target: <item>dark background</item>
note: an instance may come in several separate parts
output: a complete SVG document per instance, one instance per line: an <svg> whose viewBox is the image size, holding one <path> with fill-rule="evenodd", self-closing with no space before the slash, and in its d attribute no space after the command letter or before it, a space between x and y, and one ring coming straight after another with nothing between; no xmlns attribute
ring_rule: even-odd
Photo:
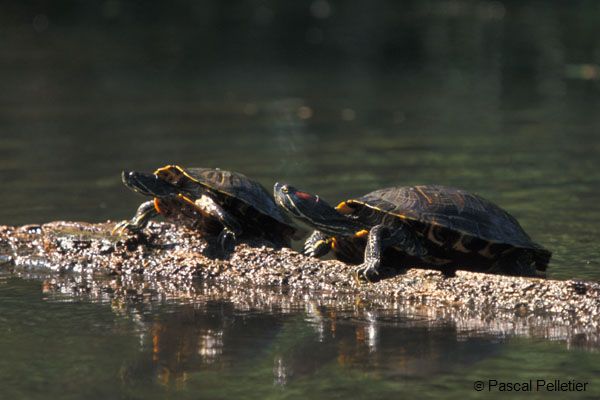
<svg viewBox="0 0 600 400"><path fill-rule="evenodd" d="M254 72L256 78L269 79L269 73L291 73L298 69L313 69L324 74L358 71L367 74L399 74L414 70L445 74L457 71L497 74L504 84L531 86L550 85L552 80L563 80L564 76L596 78L600 51L598 47L600 6L596 1L548 2L527 1L383 1L367 3L360 1L329 2L324 0L288 2L268 1L64 1L21 1L2 4L0 18L3 40L2 65L5 72L19 67L22 77L5 76L4 81L13 91L2 91L3 102L18 102L15 92L38 93L40 101L51 99L53 86L70 79L83 79L86 84L68 95L84 97L104 94L111 75L171 80L174 85L182 86L181 75L198 79L227 71L242 74ZM539 87L538 97L551 96L551 87ZM38 69L37 80L26 82L25 76L31 78L31 69Z"/></svg>

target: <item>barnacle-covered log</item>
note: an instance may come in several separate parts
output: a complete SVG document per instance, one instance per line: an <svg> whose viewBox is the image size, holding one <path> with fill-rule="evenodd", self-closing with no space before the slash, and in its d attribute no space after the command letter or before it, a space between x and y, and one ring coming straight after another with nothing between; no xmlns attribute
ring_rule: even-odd
<svg viewBox="0 0 600 400"><path fill-rule="evenodd" d="M438 271L419 269L404 271L388 271L386 277L377 283L365 284L353 279L354 267L335 260L322 261L304 256L290 249L276 249L263 242L250 240L240 243L227 258L219 258L213 240L202 238L197 232L167 223L153 223L141 234L126 236L111 235L112 223L55 222L46 224L16 227L0 226L0 267L21 276L43 279L43 290L100 299L147 301L174 298L184 301L229 300L237 307L261 310L310 304L331 309L352 310L357 318L366 318L365 313L422 325L453 324L459 334L470 335L490 334L531 336L562 340L587 346L600 346L600 284L593 282L551 280L493 275L460 271L453 277L446 277Z"/></svg>

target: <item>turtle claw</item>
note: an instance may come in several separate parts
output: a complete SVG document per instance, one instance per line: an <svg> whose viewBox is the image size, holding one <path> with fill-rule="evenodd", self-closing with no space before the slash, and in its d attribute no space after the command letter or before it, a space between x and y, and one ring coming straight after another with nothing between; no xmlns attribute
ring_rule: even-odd
<svg viewBox="0 0 600 400"><path fill-rule="evenodd" d="M114 227L111 231L111 235L115 235L120 236L124 235L127 231L134 231L134 229L132 229L132 225L129 220L123 220L115 225Z"/></svg>
<svg viewBox="0 0 600 400"><path fill-rule="evenodd" d="M319 258L327 254L331 248L331 244L330 240L320 240L316 242L306 242L302 251L302 254L306 256L315 258Z"/></svg>
<svg viewBox="0 0 600 400"><path fill-rule="evenodd" d="M379 281L380 274L378 270L379 262L366 262L358 267L355 271L355 279L360 282L366 282L371 283Z"/></svg>
<svg viewBox="0 0 600 400"><path fill-rule="evenodd" d="M217 240L221 254L225 256L231 253L235 248L236 237L235 233L230 230L225 228L221 232L218 237Z"/></svg>
<svg viewBox="0 0 600 400"><path fill-rule="evenodd" d="M144 228L137 219L133 220L124 220L116 224L114 228L112 229L111 234L120 236L125 235L129 233L139 233Z"/></svg>
<svg viewBox="0 0 600 400"><path fill-rule="evenodd" d="M115 225L111 231L110 234L113 235L121 236L122 232L122 224L126 221L122 221L120 222L115 224Z"/></svg>
<svg viewBox="0 0 600 400"><path fill-rule="evenodd" d="M127 232L134 233L138 233L147 225L149 220L158 214L153 201L147 201L139 206L133 218L129 220L123 220L115 225L111 232L112 235L123 235Z"/></svg>
<svg viewBox="0 0 600 400"><path fill-rule="evenodd" d="M316 258L317 256L314 246L305 246L302 251L301 253L306 256Z"/></svg>

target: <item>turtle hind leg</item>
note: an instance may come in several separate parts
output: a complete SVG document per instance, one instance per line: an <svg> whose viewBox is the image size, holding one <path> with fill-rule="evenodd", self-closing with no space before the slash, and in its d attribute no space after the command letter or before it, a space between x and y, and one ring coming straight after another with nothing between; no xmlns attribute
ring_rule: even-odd
<svg viewBox="0 0 600 400"><path fill-rule="evenodd" d="M312 257L319 258L327 254L331 250L332 242L332 238L320 231L316 230L305 240L303 251L302 250L302 254Z"/></svg>
<svg viewBox="0 0 600 400"><path fill-rule="evenodd" d="M111 233L121 235L128 231L134 233L140 232L144 228L146 227L149 221L159 215L158 211L156 210L155 205L153 200L142 203L140 206L139 206L134 217L129 220L124 220L115 225Z"/></svg>
<svg viewBox="0 0 600 400"><path fill-rule="evenodd" d="M238 237L242 234L243 230L241 225L234 215L227 211L211 197L207 195L203 195L193 203L201 211L203 215L219 222L223 227L217 238L217 242L219 246L220 256L225 258L234 250Z"/></svg>

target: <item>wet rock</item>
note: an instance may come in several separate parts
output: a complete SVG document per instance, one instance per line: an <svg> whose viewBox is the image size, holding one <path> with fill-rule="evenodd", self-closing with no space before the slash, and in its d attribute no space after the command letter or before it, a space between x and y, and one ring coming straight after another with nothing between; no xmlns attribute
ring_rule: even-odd
<svg viewBox="0 0 600 400"><path fill-rule="evenodd" d="M290 249L275 249L267 243L254 240L242 241L227 258L217 258L214 239L204 238L196 232L166 223L152 223L140 234L125 236L110 235L114 224L109 222L96 224L69 222L17 227L0 226L0 268L23 276L44 279L44 291L103 299L142 302L159 299L197 300L209 297L230 300L237 307L268 309L294 303L305 304L309 302L345 309L367 310L398 319L407 317L416 324L428 325L451 324L464 334L487 332L504 336L514 334L566 340L597 346L600 342L600 284L595 282L550 280L492 275L460 271L453 277L444 276L441 272L422 269L410 269L406 271L386 271L386 278L374 284L359 283L353 277L354 267L334 260L322 261L304 256Z"/></svg>

